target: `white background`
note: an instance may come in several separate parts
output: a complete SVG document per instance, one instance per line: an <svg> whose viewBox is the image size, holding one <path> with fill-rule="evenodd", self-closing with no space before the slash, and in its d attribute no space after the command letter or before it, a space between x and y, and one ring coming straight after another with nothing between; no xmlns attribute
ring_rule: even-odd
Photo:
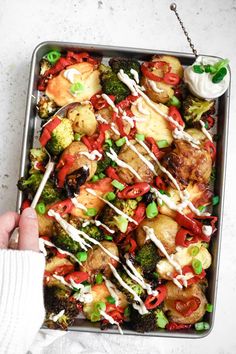
<svg viewBox="0 0 236 354"><path fill-rule="evenodd" d="M25 105L31 55L34 48L38 43L47 40L57 40L112 45L190 52L188 44L173 14L169 9L170 1L164 0L64 0L0 0L0 118L0 212L15 208L16 196L16 184L18 176L20 153L24 121ZM91 349L110 354L123 353L135 354L148 353L229 354L236 353L235 317L236 313L235 288L236 280L236 235L235 218L236 178L235 174L236 136L236 104L235 100L236 52L236 0L197 0L177 0L179 12L199 53L210 54L230 58L232 74L231 110L230 119L228 160L223 238L221 256L218 299L215 326L211 334L207 338L198 340L189 340L136 337L125 337L113 335L68 334L51 346L43 353L79 353L82 348L87 348L86 353L91 353Z"/></svg>

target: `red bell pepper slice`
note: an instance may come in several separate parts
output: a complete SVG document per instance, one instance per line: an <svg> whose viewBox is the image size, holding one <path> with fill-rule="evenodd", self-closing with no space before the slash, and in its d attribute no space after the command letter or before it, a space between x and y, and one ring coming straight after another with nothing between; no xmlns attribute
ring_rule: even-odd
<svg viewBox="0 0 236 354"><path fill-rule="evenodd" d="M194 276L191 278L187 280L187 285L189 286L193 284L198 282L199 280L203 279L206 275L206 273L204 269L201 270L203 271L199 274L198 275L196 274L195 273L192 267L192 266L187 265L182 268L182 272L184 276L185 274L189 273L192 273ZM176 274L175 277L177 274L176 272ZM180 282L181 284L181 279Z"/></svg>
<svg viewBox="0 0 236 354"><path fill-rule="evenodd" d="M109 107L109 103L99 94L94 94L90 99L90 101L93 106L95 110L101 110L101 109ZM108 96L114 103L115 99L115 96L113 95L108 95Z"/></svg>
<svg viewBox="0 0 236 354"><path fill-rule="evenodd" d="M193 325L189 324L181 324L174 322L170 322L166 325L165 329L170 330L168 331L172 331L186 329L192 328L190 327Z"/></svg>
<svg viewBox="0 0 236 354"><path fill-rule="evenodd" d="M133 254L137 248L137 244L135 240L132 238L130 240L130 247L128 252L131 254Z"/></svg>
<svg viewBox="0 0 236 354"><path fill-rule="evenodd" d="M61 119L59 117L55 116L52 120L47 123L44 128L41 137L39 139L40 142L43 147L44 147L51 138L51 135L54 129L61 123Z"/></svg>
<svg viewBox="0 0 236 354"><path fill-rule="evenodd" d="M57 202L54 204L50 206L50 210L51 209L58 213L62 216L71 212L71 211L74 206L71 200L72 199L68 199L61 201Z"/></svg>
<svg viewBox="0 0 236 354"><path fill-rule="evenodd" d="M22 202L21 207L21 212L25 209L31 206L31 201L28 199L26 199Z"/></svg>
<svg viewBox="0 0 236 354"><path fill-rule="evenodd" d="M165 153L159 149L154 139L155 138L150 137L146 137L145 139L151 146L151 150L153 154L154 154L157 159L161 159L164 155Z"/></svg>
<svg viewBox="0 0 236 354"><path fill-rule="evenodd" d="M65 275L74 271L74 266L73 264L69 265L71 264L67 265L64 265L56 267L56 269L54 269L52 273L56 275L64 276Z"/></svg>
<svg viewBox="0 0 236 354"><path fill-rule="evenodd" d="M152 61L150 62L144 62L141 66L141 70L143 75L149 79L153 81L160 82L162 82L165 74L170 72L171 68L169 64L169 63L162 61ZM162 71L163 75L163 77L159 76L152 71L153 67L155 69L159 69Z"/></svg>
<svg viewBox="0 0 236 354"><path fill-rule="evenodd" d="M204 143L204 147L210 154L213 162L215 161L216 155L216 147L213 142L212 142L209 140Z"/></svg>
<svg viewBox="0 0 236 354"><path fill-rule="evenodd" d="M59 162L57 166L57 168L60 168L62 165L62 167L58 173L57 178L58 176L58 186L59 188L63 188L66 177L69 171L75 160L75 157L72 155L67 154L63 156L63 157Z"/></svg>
<svg viewBox="0 0 236 354"><path fill-rule="evenodd" d="M206 118L207 126L207 130L211 129L214 125L215 123L215 119L210 115Z"/></svg>
<svg viewBox="0 0 236 354"><path fill-rule="evenodd" d="M181 226L190 231L194 234L201 234L202 232L202 230L198 223L194 220L186 215L182 214L178 212L176 212L175 221Z"/></svg>
<svg viewBox="0 0 236 354"><path fill-rule="evenodd" d="M172 117L178 124L184 127L184 122L179 111L178 110L175 106L170 106L169 108L168 115ZM171 130L175 130L176 129L176 125L174 123L170 122L169 121L169 126Z"/></svg>
<svg viewBox="0 0 236 354"><path fill-rule="evenodd" d="M117 322L119 323L123 322L124 318L124 310L121 306L117 306L113 304L107 303L106 306L106 313L110 316ZM104 320L105 323L109 321L105 320Z"/></svg>
<svg viewBox="0 0 236 354"><path fill-rule="evenodd" d="M130 95L128 96L123 100L119 102L116 106L116 107L121 109L124 110L125 110L130 107L131 104L137 100L139 96ZM127 114L127 111L126 112Z"/></svg>
<svg viewBox="0 0 236 354"><path fill-rule="evenodd" d="M65 277L65 281L69 283L71 283L71 279L72 280L76 283L79 284L83 282L88 280L89 276L87 272L84 272L77 271L73 272L69 274Z"/></svg>
<svg viewBox="0 0 236 354"><path fill-rule="evenodd" d="M158 306L163 302L167 294L167 289L165 285L161 285L156 288L156 289L158 292L158 294L156 296L150 295L149 294L144 303L146 308L149 310L155 309Z"/></svg>
<svg viewBox="0 0 236 354"><path fill-rule="evenodd" d="M113 180L117 180L118 181L124 185L126 185L123 181L119 176L117 173L115 168L111 166L110 166L106 168L105 172L107 176Z"/></svg>
<svg viewBox="0 0 236 354"><path fill-rule="evenodd" d="M103 145L105 141L105 132L110 129L110 125L109 124L102 123L101 125L100 123L98 129L99 133L100 134L92 137L84 136L81 139L81 140L87 147L89 151L90 152L94 150L97 150L101 153L103 153Z"/></svg>
<svg viewBox="0 0 236 354"><path fill-rule="evenodd" d="M198 242L199 239L198 236L199 235L193 234L188 230L183 228L180 228L177 233L175 238L175 242L176 246L187 247L191 244L194 243ZM191 239L187 239L190 235Z"/></svg>
<svg viewBox="0 0 236 354"><path fill-rule="evenodd" d="M150 186L148 183L144 182L139 182L141 183L136 183L132 185L128 186L123 190L118 192L117 195L119 198L124 199L133 199L137 197L141 196L145 194L150 190Z"/></svg>
<svg viewBox="0 0 236 354"><path fill-rule="evenodd" d="M178 85L180 81L180 77L177 74L169 72L164 75L163 80L166 84L173 85L173 86Z"/></svg>
<svg viewBox="0 0 236 354"><path fill-rule="evenodd" d="M135 210L134 215L132 217L138 224L137 226L134 222L129 222L127 229L125 234L127 235L132 231L136 229L141 222L145 219L146 213L146 205L144 203L140 202Z"/></svg>
<svg viewBox="0 0 236 354"><path fill-rule="evenodd" d="M193 296L192 298L188 299L185 300L187 301L177 300L174 303L175 310L180 313L183 317L187 317L189 316L198 309L201 303L200 299L197 297Z"/></svg>
<svg viewBox="0 0 236 354"><path fill-rule="evenodd" d="M158 189L165 190L163 191L167 190L167 187L165 183L161 177L159 176L157 176L155 180L156 185Z"/></svg>

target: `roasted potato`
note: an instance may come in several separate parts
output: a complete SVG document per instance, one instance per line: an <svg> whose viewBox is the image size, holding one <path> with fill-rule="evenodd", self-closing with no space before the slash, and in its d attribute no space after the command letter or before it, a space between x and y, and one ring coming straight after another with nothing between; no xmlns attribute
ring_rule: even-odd
<svg viewBox="0 0 236 354"><path fill-rule="evenodd" d="M171 71L169 72L176 74L181 78L183 77L183 68L178 58L174 57L175 56L163 55L155 55L152 59L152 61L160 61L167 62L171 67Z"/></svg>
<svg viewBox="0 0 236 354"><path fill-rule="evenodd" d="M157 238L162 242L165 248L169 254L174 253L176 249L175 242L175 240L176 234L179 228L178 224L171 218L165 215L163 215L159 214L158 216L152 219L145 219L139 226L136 231L136 239L139 247L142 247L146 240L146 234L144 230L143 231L143 226L147 226L153 229Z"/></svg>
<svg viewBox="0 0 236 354"><path fill-rule="evenodd" d="M72 125L73 131L80 134L84 134L90 136L94 134L97 128L97 121L94 114L92 105L90 104L79 104L72 108L67 112L67 118L71 120L72 121Z"/></svg>
<svg viewBox="0 0 236 354"><path fill-rule="evenodd" d="M72 173L80 168L85 166L87 165L89 169L89 174L88 181L92 178L96 171L97 166L97 162L89 159L81 153L83 152L87 152L88 154L88 149L84 143L80 142L72 142L63 152L61 156L62 161L63 157L67 155L71 155L75 157L75 161L74 162L68 171L68 175L72 174Z"/></svg>
<svg viewBox="0 0 236 354"><path fill-rule="evenodd" d="M168 317L171 321L182 324L193 324L199 321L203 316L205 314L207 301L205 296L199 283L191 285L190 287L184 289L180 289L172 282L170 281L166 283L167 291L167 295L164 301L164 305L163 310L168 312ZM200 304L196 311L195 311L190 315L185 317L179 312L175 308L175 301L182 301L185 303L193 297L200 299Z"/></svg>
<svg viewBox="0 0 236 354"><path fill-rule="evenodd" d="M81 271L87 272L90 276L91 278L96 274L100 272L102 272L105 276L109 278L110 277L112 273L108 263L112 263L113 266L116 267L118 263L110 256L106 253L97 245L95 245L88 251L88 255L87 260L83 263L81 267L80 266ZM115 243L114 242L106 241L101 241L101 245L105 248L112 254L118 257L119 254L118 249Z"/></svg>
<svg viewBox="0 0 236 354"><path fill-rule="evenodd" d="M51 218L46 215L48 214L37 214L39 229L39 235L41 236L45 236L45 235L49 237L52 236L53 232L54 219Z"/></svg>
<svg viewBox="0 0 236 354"><path fill-rule="evenodd" d="M74 65L68 66L66 70L62 70L58 75L48 81L46 90L46 94L49 98L54 100L58 106L63 106L70 103L75 102L82 102L90 99L94 94L98 93L101 89L99 77L100 73L99 70L94 70L94 66L87 62L83 62ZM80 83L82 87L81 91L73 95L71 89L72 83L63 76L67 70L74 69L78 71L78 74L74 75L76 82Z"/></svg>
<svg viewBox="0 0 236 354"><path fill-rule="evenodd" d="M118 158L128 164L138 173L142 180L139 180L129 169L122 167L117 167L117 173L119 174L120 178L124 180L128 184L132 184L136 182L142 182L152 183L154 175L150 169L139 157L135 152L131 150L129 146L125 144L121 149L119 153ZM155 166L156 164L151 158L150 156L144 148L134 140L131 140L132 145L149 161Z"/></svg>
<svg viewBox="0 0 236 354"><path fill-rule="evenodd" d="M57 268L62 267L66 267L68 268L68 272L67 273L73 272L74 268L74 266L67 258L63 258L55 256L48 260L47 261L45 271L52 274L58 274L54 272L56 272ZM59 272L58 275L61 275Z"/></svg>
<svg viewBox="0 0 236 354"><path fill-rule="evenodd" d="M104 108L97 111L97 114L101 116L103 118L110 124L112 123L113 108L109 107L108 108ZM120 138L120 135L115 133L114 130L110 129L107 131L106 132L106 137L111 139L116 140ZM123 120L122 124L123 122L124 131L127 135L129 134L131 129L130 125L127 121ZM116 130L119 131L118 127L115 125Z"/></svg>
<svg viewBox="0 0 236 354"><path fill-rule="evenodd" d="M175 177L179 184L183 189L186 188L191 181L206 184L209 182L212 169L212 161L210 153L206 150L202 148L197 149L189 144L189 143L182 140L175 140L175 148L169 153L165 155L162 161L162 165Z"/></svg>
<svg viewBox="0 0 236 354"><path fill-rule="evenodd" d="M171 144L173 140L172 133L170 129L169 124L166 119L159 114L156 110L147 103L145 101L143 98L139 98L139 104L133 104L131 109L133 114L141 120L136 122L137 133L146 135L145 136L154 138L156 141L161 140L167 140L168 143ZM168 113L168 107L162 104L153 103L156 109L166 114ZM150 113L145 115L139 110L140 103L144 110Z"/></svg>

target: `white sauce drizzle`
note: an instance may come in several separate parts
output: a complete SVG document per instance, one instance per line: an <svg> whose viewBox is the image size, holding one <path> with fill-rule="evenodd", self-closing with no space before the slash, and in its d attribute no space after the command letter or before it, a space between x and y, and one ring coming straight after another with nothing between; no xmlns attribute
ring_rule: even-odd
<svg viewBox="0 0 236 354"><path fill-rule="evenodd" d="M132 68L130 71L130 72L133 76L135 81L136 81L137 85L139 82L139 76L138 72L134 69Z"/></svg>
<svg viewBox="0 0 236 354"><path fill-rule="evenodd" d="M118 306L119 306L120 302L118 290L114 284L108 279L103 275L103 278L106 286L110 294L115 300L115 305Z"/></svg>
<svg viewBox="0 0 236 354"><path fill-rule="evenodd" d="M109 233L114 234L115 232L115 231L111 229L106 225L100 221L98 220L89 220L85 221L82 225L82 227L85 227L91 223L92 223L99 227L100 226L101 226L109 232Z"/></svg>
<svg viewBox="0 0 236 354"><path fill-rule="evenodd" d="M102 157L102 154L97 150L93 150L91 153L87 152L81 152L78 154L86 156L88 159L93 161L96 160L96 157L98 162Z"/></svg>
<svg viewBox="0 0 236 354"><path fill-rule="evenodd" d="M190 143L194 148L199 149L199 145L198 147L199 142L195 139L193 138L187 133L182 129L183 130L180 130L177 128L176 127L172 133L174 139L179 140L184 140Z"/></svg>
<svg viewBox="0 0 236 354"><path fill-rule="evenodd" d="M202 227L202 231L204 235L209 236L213 235L212 234L212 230L213 232L212 226L208 225L203 225Z"/></svg>
<svg viewBox="0 0 236 354"><path fill-rule="evenodd" d="M136 83L133 79L130 79L128 75L125 73L124 72L122 68L117 75L120 80L121 81L129 88L132 94L132 95L137 96L138 96L138 94L136 88L137 84Z"/></svg>
<svg viewBox="0 0 236 354"><path fill-rule="evenodd" d="M120 133L117 128L114 122L112 122L110 123L99 114L97 114L96 117L97 121L103 123L108 124L112 127L111 128L116 135L120 136Z"/></svg>
<svg viewBox="0 0 236 354"><path fill-rule="evenodd" d="M145 109L142 104L142 99L140 96L140 98L136 100L133 104L137 106L137 110L142 114L146 115L150 115L150 114L149 110Z"/></svg>
<svg viewBox="0 0 236 354"><path fill-rule="evenodd" d="M107 156L109 157L114 161L121 167L128 169L137 179L142 180L142 179L135 169L130 166L130 165L119 159L117 155L113 149L111 147L110 149L110 153L108 152L106 152Z"/></svg>
<svg viewBox="0 0 236 354"><path fill-rule="evenodd" d="M93 296L91 292L91 286L89 285L78 284L72 279L71 278L71 283L73 287L74 288L81 291L79 293L75 293L73 296L75 299L81 302L86 303L91 303L93 300Z"/></svg>
<svg viewBox="0 0 236 354"><path fill-rule="evenodd" d="M50 314L49 319L49 320L53 320L51 321L56 322L64 315L65 311L64 309L62 310L57 314Z"/></svg>
<svg viewBox="0 0 236 354"><path fill-rule="evenodd" d="M87 211L87 207L83 205L84 204L78 202L76 196L77 198L77 194L74 198L71 198L71 201L75 207L82 210Z"/></svg>
<svg viewBox="0 0 236 354"><path fill-rule="evenodd" d="M136 301L140 304L133 304L132 304L134 308L135 308L136 308L141 315L149 313L144 304L141 298L137 295L135 291L125 283L118 273L113 265L109 263L109 265L113 274L118 281L122 286L123 287L134 296L134 301ZM134 306L135 305L136 305L136 307Z"/></svg>
<svg viewBox="0 0 236 354"><path fill-rule="evenodd" d="M211 135L209 133L205 127L205 123L201 120L199 120L199 121L201 125L201 129L204 135L212 142L213 142Z"/></svg>
<svg viewBox="0 0 236 354"><path fill-rule="evenodd" d="M65 280L63 276L58 276L60 275L53 274L53 277L58 280L63 284L71 288L73 288L73 286L67 282Z"/></svg>
<svg viewBox="0 0 236 354"><path fill-rule="evenodd" d="M118 113L118 109L115 105L113 101L109 98L109 96L103 93L102 95L101 95L104 100L111 106L114 112Z"/></svg>
<svg viewBox="0 0 236 354"><path fill-rule="evenodd" d="M116 213L120 215L125 217L128 221L135 223L137 225L139 224L132 218L126 214L116 207L111 203L107 200L103 198L96 194L96 193L93 189L87 188L86 187L87 192L95 196L110 206L110 207L116 211Z"/></svg>
<svg viewBox="0 0 236 354"><path fill-rule="evenodd" d="M63 74L66 79L71 83L74 84L76 82L75 75L81 75L80 71L76 70L78 69L72 68L70 69L65 70L64 74Z"/></svg>
<svg viewBox="0 0 236 354"><path fill-rule="evenodd" d="M39 238L39 247L41 251L42 251L45 256L47 256L47 252L45 248L45 245L51 247L55 248L62 254L68 255L69 256L75 260L75 261L81 265L81 262L71 253L67 251L63 250L55 245L51 242L42 238Z"/></svg>
<svg viewBox="0 0 236 354"><path fill-rule="evenodd" d="M100 313L104 318L105 319L111 324L113 325L113 324L117 325L118 329L121 335L122 334L123 336L123 332L118 322L116 321L109 315L104 311L102 310L99 311Z"/></svg>
<svg viewBox="0 0 236 354"><path fill-rule="evenodd" d="M152 80L148 80L148 82L152 90L157 93L161 93L165 91L164 90L157 87L156 82Z"/></svg>

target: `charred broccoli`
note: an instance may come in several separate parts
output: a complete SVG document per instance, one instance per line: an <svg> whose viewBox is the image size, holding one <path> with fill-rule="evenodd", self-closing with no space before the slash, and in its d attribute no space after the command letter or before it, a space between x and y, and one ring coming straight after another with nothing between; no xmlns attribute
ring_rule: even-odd
<svg viewBox="0 0 236 354"><path fill-rule="evenodd" d="M134 331L141 332L141 333L155 331L160 328L164 328L168 324L168 320L162 310L158 308L155 310L148 313L149 314L142 315L137 311L135 309L131 308L130 319L130 326Z"/></svg>
<svg viewBox="0 0 236 354"><path fill-rule="evenodd" d="M40 75L42 75L43 76L47 70L49 70L51 68L51 64L50 63L47 59L43 58L42 60L41 58L40 65Z"/></svg>
<svg viewBox="0 0 236 354"><path fill-rule="evenodd" d="M118 103L123 100L130 94L130 90L128 88L125 84L121 82L117 76L117 74L112 71L111 68L102 64L99 68L101 74L100 78L103 92L106 94L110 95L114 95L116 98L114 103Z"/></svg>
<svg viewBox="0 0 236 354"><path fill-rule="evenodd" d="M183 116L185 121L187 125L192 125L195 123L199 122L199 121L205 113L213 109L214 105L214 101L213 100L209 101L203 100L189 95L183 102Z"/></svg>
<svg viewBox="0 0 236 354"><path fill-rule="evenodd" d="M37 173L36 174L32 174L28 179L23 177L18 181L17 185L18 189L29 194L34 195L38 189L40 184L43 177L43 174ZM50 180L48 180L44 188L40 198L40 201L44 202L45 204L49 204L60 198L60 194L59 193Z"/></svg>
<svg viewBox="0 0 236 354"><path fill-rule="evenodd" d="M121 69L132 79L134 79L134 77L132 73L130 71L131 69L135 70L140 76L140 65L138 61L133 59L126 58L122 58L116 57L118 58L114 58L110 59L109 64L111 67L113 72L114 72L117 74Z"/></svg>
<svg viewBox="0 0 236 354"><path fill-rule="evenodd" d="M107 167L111 165L113 161L111 158L106 155L106 152L110 152L110 146L106 144L105 144L103 148L104 148L104 157L100 160L98 161L97 166L96 175L99 175L100 172L104 173ZM112 148L118 155L118 153L120 149L117 145L112 143Z"/></svg>
<svg viewBox="0 0 236 354"><path fill-rule="evenodd" d="M151 272L155 270L157 262L158 262L159 258L158 254L157 253L157 249L155 245L151 242L149 243L145 243L142 247L137 253L135 259L141 266L144 272Z"/></svg>
<svg viewBox="0 0 236 354"><path fill-rule="evenodd" d="M44 95L40 98L40 99L36 107L37 107L38 113L40 118L44 119L48 118L53 115L56 111L57 110L57 106L55 102L48 97Z"/></svg>
<svg viewBox="0 0 236 354"><path fill-rule="evenodd" d="M30 174L39 173L42 169L46 163L48 156L44 149L42 148L32 148L29 155L31 164L31 168L29 171Z"/></svg>
<svg viewBox="0 0 236 354"><path fill-rule="evenodd" d="M67 251L73 254L75 254L81 250L80 248L80 244L72 239L58 223L56 223L53 228L53 235L51 239L55 246L65 251Z"/></svg>
<svg viewBox="0 0 236 354"><path fill-rule="evenodd" d="M58 126L52 131L50 140L48 142L46 146L47 150L53 155L58 155L67 147L73 142L74 138L71 122L68 118L63 118Z"/></svg>
<svg viewBox="0 0 236 354"><path fill-rule="evenodd" d="M140 297L144 296L145 295L145 291L142 287L142 286L137 283L128 276L126 272L120 271L119 270L119 274L120 276L127 285ZM118 281L114 280L118 289L120 289L126 296L129 303L132 303L134 300L134 296L128 291L122 287Z"/></svg>
<svg viewBox="0 0 236 354"><path fill-rule="evenodd" d="M45 324L48 328L55 329L59 328L65 330L67 330L69 326L73 324L74 321L78 314L78 310L75 302L69 301L70 290L64 290L55 286L50 287L46 286L44 289L44 297L45 307L46 311Z"/></svg>
<svg viewBox="0 0 236 354"><path fill-rule="evenodd" d="M81 231L85 232L87 234L91 237L98 241L102 241L104 238L104 236L102 232L97 226L90 223L90 224L86 226L81 228Z"/></svg>

